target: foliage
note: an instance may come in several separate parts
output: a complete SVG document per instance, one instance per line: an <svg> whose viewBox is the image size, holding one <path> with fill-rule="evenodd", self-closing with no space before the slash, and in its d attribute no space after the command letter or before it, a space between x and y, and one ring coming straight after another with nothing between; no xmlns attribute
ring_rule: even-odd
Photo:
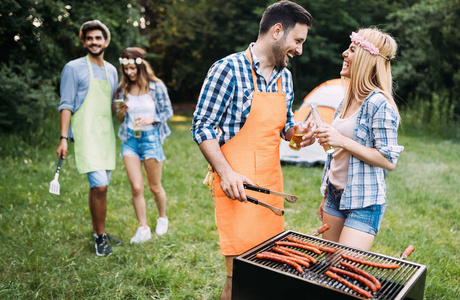
<svg viewBox="0 0 460 300"><path fill-rule="evenodd" d="M123 240L123 245L113 247L114 253L106 258L97 257L94 252L88 203L88 185L85 176L77 173L72 145L68 158L63 162L60 174L61 196L48 193L49 183L53 178L57 163L55 148L57 143L28 144L20 136L0 134L2 141L0 148L7 147L16 151L0 151L0 246L0 299L218 299L225 280L224 264L219 249L213 202L206 187L202 183L207 165L199 149L190 137L190 117L177 116L169 123L173 134L165 141L164 148L167 159L163 165L163 185L167 194L167 213L170 220L169 232L161 237L155 236L145 244L131 245L129 241L136 231L138 225L131 202L129 184L121 159L117 159L117 169L113 172L108 195L107 231ZM460 204L458 200L460 175L460 145L445 140L401 135L400 142L405 148L394 171L387 173L388 204L382 224L371 251L397 258L410 243L416 247L408 260L428 266L428 273L425 288L425 299L459 299L459 235ZM285 192L299 195L298 203L285 205L285 229L310 235L320 224L316 214L321 197L319 191L322 167L308 168L287 165L283 167ZM153 198L145 186L149 225L153 228L158 215ZM44 130L52 137L58 129L50 124L59 122L56 114Z"/></svg>
<svg viewBox="0 0 460 300"><path fill-rule="evenodd" d="M145 18L152 22L152 26L144 31L150 38L150 46L151 52L160 53L163 58L160 62L156 61L153 65L160 77L165 80L170 88L171 98L177 101L188 101L192 102L196 100L207 71L214 62L234 52L244 50L250 42L257 38L258 26L261 14L255 12L259 7L263 7L267 4L267 0L253 0L249 1L241 0L198 0L190 1L168 0L166 1L141 1L145 9Z"/></svg>
<svg viewBox="0 0 460 300"><path fill-rule="evenodd" d="M6 84L0 88L0 130L17 132L40 119L50 107L57 107L60 73L66 62L86 54L77 37L79 28L84 21L96 18L107 24L112 33L112 41L105 54L105 59L116 65L122 49L131 46L141 46L149 52L148 58L158 76L166 82L173 103L196 101L203 81L210 66L217 60L235 52L244 50L249 44L257 39L259 21L264 9L275 0L110 0L106 1L84 0L5 0L0 2L0 45L2 52L0 59L0 73ZM459 0L403 0L399 1L371 0L364 5L359 1L327 0L308 1L297 0L313 14L315 20L304 47L303 55L292 60L289 67L293 74L296 99L295 110L308 92L323 81L338 77L342 62L341 52L349 45L349 33L361 27L376 26L392 33L400 44L400 52L393 64L396 91L407 112L419 117L419 108L428 111L436 106L428 102L439 96L443 106L447 104L449 123L457 125L460 113L459 33L459 21L460 9ZM34 113L24 122L18 108L28 106ZM440 124L430 118L430 114L424 114L428 119L421 119L423 124Z"/></svg>
<svg viewBox="0 0 460 300"><path fill-rule="evenodd" d="M135 20L139 19L138 9L133 9L129 0L99 2L90 0L80 1L70 0L65 2L61 1L41 0L5 0L0 3L0 45L2 52L0 63L2 84L0 88L1 112L0 130L17 132L27 124L34 123L45 115L49 107L56 109L58 105L57 96L60 72L67 61L86 54L78 39L78 32L82 23L88 20L97 18L108 25L112 34L112 43L107 52L106 59L110 61L116 61L122 49L129 43L142 42L138 30L132 25Z"/></svg>
<svg viewBox="0 0 460 300"><path fill-rule="evenodd" d="M394 68L394 73L398 81L398 94L407 101L409 109L415 110L414 116L421 117L420 121L435 126L441 121L435 114L441 111L449 112L441 118L449 118L449 122L459 121L460 109L460 56L458 50L460 46L460 0L422 0L409 7L391 13L388 18L390 22L387 27L394 30L400 44L400 55ZM432 113L420 114L421 106L427 108ZM439 104L446 107L435 107ZM440 109L435 112L431 109ZM453 114L450 113L453 107ZM439 97L444 98L439 101Z"/></svg>

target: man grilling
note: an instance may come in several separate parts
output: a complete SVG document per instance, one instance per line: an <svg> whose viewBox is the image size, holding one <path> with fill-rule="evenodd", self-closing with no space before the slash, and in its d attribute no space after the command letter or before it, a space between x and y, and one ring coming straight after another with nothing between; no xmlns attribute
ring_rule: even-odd
<svg viewBox="0 0 460 300"><path fill-rule="evenodd" d="M284 218L274 214L268 209L247 203L246 193L243 184L256 185L281 192L283 188L282 174L279 157L279 137L289 140L293 137L295 124L291 108L294 97L291 72L285 68L290 58L302 54L302 47L314 20L309 12L299 5L289 1L281 1L268 7L261 18L258 40L250 45L246 51L230 55L214 63L210 69L204 82L194 115L192 129L193 138L214 171L215 178L212 185L221 252L224 257L227 271L227 279L220 299L231 299L233 258L260 243L284 230ZM257 199L283 209L283 199L272 195L257 194ZM303 138L302 147L310 145L314 142L313 132L309 131Z"/></svg>

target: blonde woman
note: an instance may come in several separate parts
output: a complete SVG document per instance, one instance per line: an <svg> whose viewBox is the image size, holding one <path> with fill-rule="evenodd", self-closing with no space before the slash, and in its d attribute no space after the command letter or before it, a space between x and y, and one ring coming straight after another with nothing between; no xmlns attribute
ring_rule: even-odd
<svg viewBox="0 0 460 300"><path fill-rule="evenodd" d="M398 145L397 134L400 118L397 107L393 98L392 85L391 62L397 50L397 44L391 36L375 28L367 28L351 34L351 44L342 54L344 60L340 75L349 83L344 99L336 112L332 125L319 128L314 132L320 144L339 148L333 153L329 155L324 169L321 189L324 197L318 211L320 221L330 224L330 230L323 234L323 238L369 251L379 228L385 211L386 189L383 170L393 170L404 147Z"/></svg>
<svg viewBox="0 0 460 300"><path fill-rule="evenodd" d="M166 87L162 81L155 76L153 71L145 59L146 53L143 49L133 47L124 50L120 58L122 78L116 92L117 98L123 100L118 107L116 117L122 123L118 136L122 140L121 153L131 187L133 205L139 223L139 227L134 237L131 239L131 243L143 243L151 238L151 231L147 222L142 165L144 166L149 188L155 199L159 215L156 227L156 233L161 236L168 231L168 219L166 215L166 194L161 183L162 163L165 159L162 147L163 140L170 134L170 130L166 122L174 115Z"/></svg>

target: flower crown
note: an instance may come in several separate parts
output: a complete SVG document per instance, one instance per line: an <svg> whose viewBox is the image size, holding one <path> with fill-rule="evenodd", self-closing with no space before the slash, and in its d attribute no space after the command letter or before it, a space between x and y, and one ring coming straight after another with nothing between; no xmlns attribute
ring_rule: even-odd
<svg viewBox="0 0 460 300"><path fill-rule="evenodd" d="M120 64L125 65L132 64L136 63L134 64L140 65L142 63L143 59L140 57L135 58L137 59L129 58L124 58L120 57L119 60Z"/></svg>
<svg viewBox="0 0 460 300"><path fill-rule="evenodd" d="M375 56L379 55L388 61L390 60L389 58L379 53L379 48L378 48L372 43L360 36L355 32L352 32L351 36L350 34L351 41L357 45L361 46L364 50L368 51L371 54Z"/></svg>

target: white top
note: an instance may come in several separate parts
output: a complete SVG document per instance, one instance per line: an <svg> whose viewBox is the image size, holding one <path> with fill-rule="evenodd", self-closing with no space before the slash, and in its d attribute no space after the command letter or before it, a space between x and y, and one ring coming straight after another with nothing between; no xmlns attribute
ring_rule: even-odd
<svg viewBox="0 0 460 300"><path fill-rule="evenodd" d="M127 115L129 119L127 124L130 129L134 129L134 120L139 117L148 118L153 117L155 120L155 105L151 94L147 93L142 95L136 96L132 95L128 93L126 101L126 104L128 107ZM152 130L154 125L150 124L143 127L142 131Z"/></svg>
<svg viewBox="0 0 460 300"><path fill-rule="evenodd" d="M350 152L342 148L338 147L336 151L334 152L329 171L329 180L332 185L336 188L341 190L345 189L347 183L348 177L348 171L350 155ZM341 134L346 137L353 139L354 134L354 130L359 110L359 108L353 115L347 118L343 119L338 117L333 121L331 126L337 130Z"/></svg>

